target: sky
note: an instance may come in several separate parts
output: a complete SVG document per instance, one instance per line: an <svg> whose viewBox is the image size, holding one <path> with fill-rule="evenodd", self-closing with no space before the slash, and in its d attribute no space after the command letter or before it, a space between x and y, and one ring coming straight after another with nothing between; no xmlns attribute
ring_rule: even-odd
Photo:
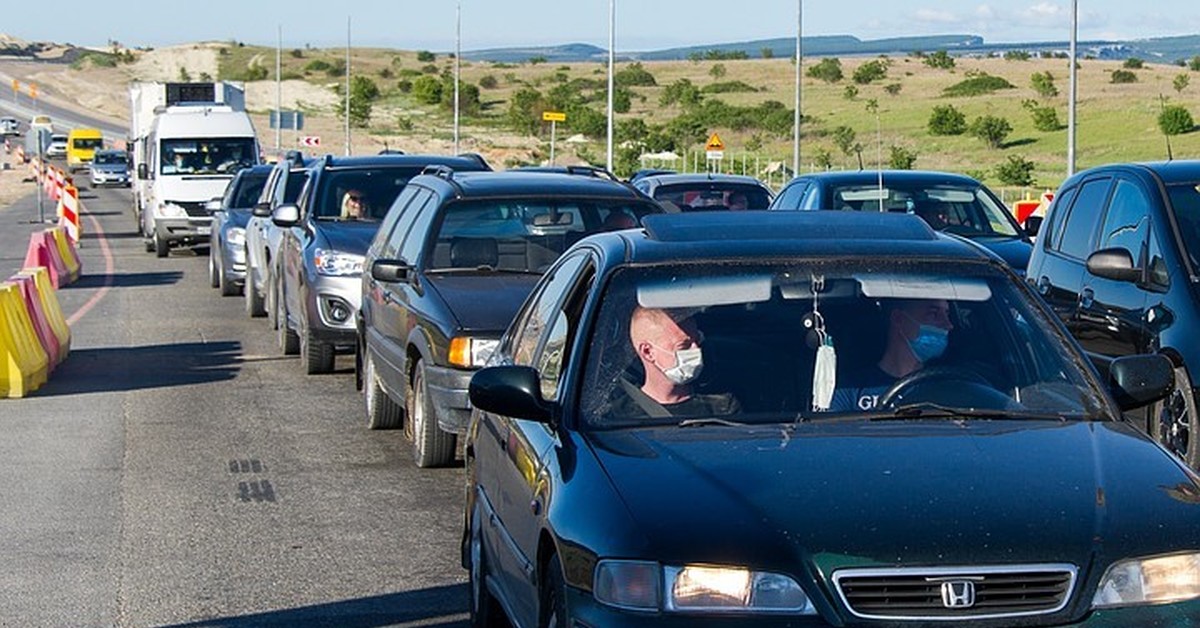
<svg viewBox="0 0 1200 628"><path fill-rule="evenodd" d="M28 40L102 46L112 39L131 46L161 46L199 41L234 40L263 45L275 45L280 27L285 48L344 46L349 16L353 45L405 49L454 50L456 0L346 0L338 4L308 0L213 0L157 2L131 2L127 0L55 0L52 14L39 2L13 1L0 12L0 33ZM616 0L617 51L635 51L795 36L798 1L803 3L803 35L852 35L864 39L937 34L970 34L982 36L988 43L1068 40L1071 4L1070 0L669 0ZM537 46L579 42L608 47L608 0L462 0L462 50L502 47ZM1079 39L1132 39L1200 33L1200 3L1195 0L1079 0Z"/></svg>

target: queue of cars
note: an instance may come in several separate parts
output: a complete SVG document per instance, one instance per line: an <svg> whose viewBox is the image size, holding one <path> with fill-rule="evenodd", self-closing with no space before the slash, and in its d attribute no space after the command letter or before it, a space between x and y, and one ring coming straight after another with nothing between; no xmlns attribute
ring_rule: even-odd
<svg viewBox="0 0 1200 628"><path fill-rule="evenodd" d="M253 212L279 238L273 251L266 245L256 313L272 312L282 353L299 353L309 374L332 370L334 354L352 350L369 429L403 429L418 467L451 465L461 452L468 480L461 541L474 626L935 625L1189 625L1200 618L1200 503L1190 344L1197 276L1191 225L1200 209L1200 164L1097 168L1065 182L1035 243L991 192L971 178L941 173L827 173L797 177L776 196L751 178L647 172L628 184L591 168L492 173L477 157L383 156L283 161L268 174ZM227 253L213 247L215 286ZM247 295L254 264L246 226Z"/></svg>

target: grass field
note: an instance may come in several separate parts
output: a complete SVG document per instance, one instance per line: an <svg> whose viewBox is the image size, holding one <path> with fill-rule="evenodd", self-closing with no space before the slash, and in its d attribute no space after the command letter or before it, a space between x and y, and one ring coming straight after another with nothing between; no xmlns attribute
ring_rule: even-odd
<svg viewBox="0 0 1200 628"><path fill-rule="evenodd" d="M858 96L849 100L844 93L855 68L871 58L841 59L845 79L832 84L804 77L802 110L807 119L801 138L803 170L814 169L813 159L820 149L831 153L835 168L858 168L857 157L842 154L829 135L839 125L855 129L867 168L874 167L879 153L886 163L889 146L896 145L917 153L916 168L983 174L990 184L997 185L993 168L1011 155L1019 155L1036 163L1036 187L1055 188L1066 174L1068 63L1065 59L1014 60L958 58L954 70L934 69L915 57L891 57L887 78L858 88ZM1162 95L1199 115L1200 74L1174 65L1148 64L1137 72L1136 84L1111 84L1110 75L1122 63L1084 59L1080 60L1077 150L1077 169L1115 161L1156 160L1166 158L1166 142L1156 123ZM665 86L684 77L700 88L716 82L741 81L758 88L756 92L706 95L732 104L750 106L772 99L791 108L794 102L794 66L788 58L732 61L680 61L643 63L658 83L653 87L634 87L631 110L617 119L641 118L649 124L665 124L683 110L659 105ZM420 105L397 87L401 80L450 68L454 61L440 54L434 62L417 61L417 52L362 48L352 50L351 71L374 79L382 93L375 105L369 132L384 138L448 137L452 130L450 112L440 105ZM517 89L529 85L544 92L557 83L556 75L565 72L569 78L605 79L603 64L523 64L497 67L494 63L463 63L463 80L477 85L487 75L497 80L495 89L481 89L482 112L463 121L462 136L491 148L520 147L524 156L513 161L535 161L548 152L549 131L544 129L541 148L533 151L503 123L510 97ZM951 103L971 120L984 114L1006 118L1014 129L1001 149L991 149L972 136L931 136L926 127L932 108ZM749 164L792 160L792 136L711 128L724 139L727 155L740 171L743 156ZM305 69L318 58L338 69L345 51L310 49L283 54L283 76L332 85L344 80L339 74ZM232 46L221 57L222 77L235 78L251 64L263 65L274 80L274 49ZM1005 78L1017 88L974 97L943 98L942 91L977 71ZM1037 131L1022 102L1030 98L1055 108L1064 128L1050 132ZM581 145L558 145L558 154L566 159L604 161L605 137L596 137ZM1171 138L1175 157L1188 158L1200 155L1200 131ZM1030 83L1031 74L1050 71L1060 92L1056 98L1039 98ZM1179 93L1172 86L1174 77L1187 73L1195 83ZM870 98L879 102L878 119L866 109ZM724 66L725 75L715 79L711 70L717 62ZM308 112L310 116L336 116L336 112ZM762 144L752 155L746 152L746 145ZM899 92L893 95L884 88L899 83ZM806 69L821 60L805 59ZM689 148L689 152L704 150L701 143Z"/></svg>

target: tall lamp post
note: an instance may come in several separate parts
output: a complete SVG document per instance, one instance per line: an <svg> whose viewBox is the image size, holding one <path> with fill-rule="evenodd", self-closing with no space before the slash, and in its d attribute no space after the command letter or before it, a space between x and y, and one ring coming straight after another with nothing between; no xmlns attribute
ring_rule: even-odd
<svg viewBox="0 0 1200 628"><path fill-rule="evenodd" d="M614 153L613 149L614 137L614 77L615 55L615 0L609 0L609 45L607 91L607 153L606 166L608 171L612 172L614 168Z"/></svg>
<svg viewBox="0 0 1200 628"><path fill-rule="evenodd" d="M351 134L350 111L351 82L350 78L351 74L350 54L351 50L351 17L347 16L347 42L346 47L345 96L345 156L351 155Z"/></svg>
<svg viewBox="0 0 1200 628"><path fill-rule="evenodd" d="M453 144L454 154L459 154L460 140L460 81L461 59L461 0L456 3L456 34L455 55L454 78L454 113Z"/></svg>
<svg viewBox="0 0 1200 628"><path fill-rule="evenodd" d="M1068 136L1067 177L1074 176L1076 168L1076 136L1077 78L1077 42L1078 20L1078 0L1072 0L1072 11L1070 35L1070 53L1068 123Z"/></svg>
<svg viewBox="0 0 1200 628"><path fill-rule="evenodd" d="M802 74L802 42L801 38L802 28L802 0L797 0L797 23L796 38L795 99L794 126L793 161L793 171L795 175L800 175L800 160L801 108L802 90L801 86Z"/></svg>

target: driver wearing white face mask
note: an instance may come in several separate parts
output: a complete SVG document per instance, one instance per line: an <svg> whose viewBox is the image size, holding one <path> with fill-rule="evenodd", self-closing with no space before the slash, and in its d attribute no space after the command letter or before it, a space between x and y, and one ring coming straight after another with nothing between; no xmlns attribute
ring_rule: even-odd
<svg viewBox="0 0 1200 628"><path fill-rule="evenodd" d="M623 417L702 417L734 414L741 410L737 402L730 394L695 394L692 385L703 369L702 335L691 318L674 317L665 310L639 307L634 308L630 324L630 338L636 354L644 367L645 379L640 389L628 383L625 397L615 405L614 412Z"/></svg>

